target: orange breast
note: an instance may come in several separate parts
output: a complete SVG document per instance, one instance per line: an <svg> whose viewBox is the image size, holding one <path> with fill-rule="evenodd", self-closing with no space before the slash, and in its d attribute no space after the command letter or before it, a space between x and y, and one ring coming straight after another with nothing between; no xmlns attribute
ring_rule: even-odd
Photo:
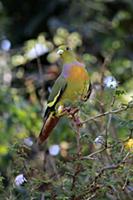
<svg viewBox="0 0 133 200"><path fill-rule="evenodd" d="M69 72L69 76L68 79L71 80L72 79L74 81L82 81L80 82L84 81L83 82L86 80L88 80L89 76L88 78L88 74L85 68L84 67L72 66Z"/></svg>
<svg viewBox="0 0 133 200"><path fill-rule="evenodd" d="M69 75L67 78L67 86L65 91L61 98L60 103L61 104L63 104L70 101L72 103L73 103L77 100L79 100L81 95L83 95L83 94L86 89L85 89L89 81L89 78L87 70L83 67L73 66L70 68Z"/></svg>

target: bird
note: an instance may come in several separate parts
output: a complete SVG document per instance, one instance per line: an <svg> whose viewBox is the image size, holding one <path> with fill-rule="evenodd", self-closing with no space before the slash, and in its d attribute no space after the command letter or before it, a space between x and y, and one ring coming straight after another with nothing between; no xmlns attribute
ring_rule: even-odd
<svg viewBox="0 0 133 200"><path fill-rule="evenodd" d="M91 83L89 74L83 63L78 61L74 52L70 47L66 45L61 45L58 49L57 53L60 57L62 61L63 66L62 71L56 80L52 88L48 99L46 108L43 120L43 125L37 140L38 144L42 144L49 136L52 131L57 124L60 118L66 114L72 113L75 108L76 103L80 101L87 101L90 95L92 87L91 88Z"/></svg>

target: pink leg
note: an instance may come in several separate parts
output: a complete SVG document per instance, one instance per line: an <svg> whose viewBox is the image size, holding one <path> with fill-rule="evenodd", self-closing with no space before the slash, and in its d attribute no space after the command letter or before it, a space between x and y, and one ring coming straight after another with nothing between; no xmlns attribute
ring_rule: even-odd
<svg viewBox="0 0 133 200"><path fill-rule="evenodd" d="M80 119L78 115L77 116L77 112L80 110L77 108L65 107L63 111L67 113L65 114L69 114L68 115L73 121L76 126L79 127L82 125L80 121Z"/></svg>

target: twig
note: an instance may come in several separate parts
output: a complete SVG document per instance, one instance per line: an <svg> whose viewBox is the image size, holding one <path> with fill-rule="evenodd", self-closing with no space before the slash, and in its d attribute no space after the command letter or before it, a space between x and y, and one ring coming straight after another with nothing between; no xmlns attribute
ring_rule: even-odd
<svg viewBox="0 0 133 200"><path fill-rule="evenodd" d="M81 165L78 164L76 167L75 174L74 172L72 183L72 185L71 192L75 186L77 176L79 173L81 169Z"/></svg>
<svg viewBox="0 0 133 200"><path fill-rule="evenodd" d="M49 160L49 161L52 167L57 179L59 180L60 178L60 176L56 167L55 161L50 155Z"/></svg>
<svg viewBox="0 0 133 200"><path fill-rule="evenodd" d="M41 79L43 75L42 65L38 54L38 52L36 46L36 42L34 45L35 52L36 54L37 64L39 72L39 75Z"/></svg>
<svg viewBox="0 0 133 200"><path fill-rule="evenodd" d="M111 122L112 118L112 114L111 112L108 116L108 120L107 125L105 131L105 147L109 146L108 145L108 141L107 143L108 139L108 134Z"/></svg>
<svg viewBox="0 0 133 200"><path fill-rule="evenodd" d="M89 197L85 200L90 200L94 198L96 195L96 193L93 194Z"/></svg>
<svg viewBox="0 0 133 200"><path fill-rule="evenodd" d="M80 137L79 126L76 122L78 118L76 120L75 116L73 116L75 127L76 125L76 132L77 146L77 157L80 161L81 159L81 150ZM75 172L73 176L72 181L71 191L74 191L77 179L77 177L81 170L82 165L80 164L82 163L76 163L75 170ZM74 200L75 198L75 194L73 194L71 198L71 200Z"/></svg>
<svg viewBox="0 0 133 200"><path fill-rule="evenodd" d="M105 151L106 148L102 148L104 149L101 149L92 153L87 156L82 157L82 159L93 159L92 156L93 156L104 151Z"/></svg>
<svg viewBox="0 0 133 200"><path fill-rule="evenodd" d="M83 194L86 193L86 195L90 193L91 193L95 192L96 194L96 190L97 190L101 187L98 187L97 180L102 176L105 171L109 170L113 170L118 169L123 163L124 165L126 160L130 154L130 152L128 152L125 156L120 162L116 164L108 165L102 168L98 174L99 175L96 175L92 183L89 183L84 190L80 196L82 197L86 196ZM80 198L83 199L85 198Z"/></svg>
<svg viewBox="0 0 133 200"><path fill-rule="evenodd" d="M81 124L83 124L90 121L96 120L96 119L101 117L104 116L111 114L116 114L126 110L130 108L129 107L127 104L125 107L121 107L117 109L112 110L104 112L105 113L101 113L93 117L87 119L81 122Z"/></svg>
<svg viewBox="0 0 133 200"><path fill-rule="evenodd" d="M77 143L77 155L80 159L81 157L81 150L80 137L79 127L77 127L76 135Z"/></svg>
<svg viewBox="0 0 133 200"><path fill-rule="evenodd" d="M127 174L126 179L122 188L122 190L126 190L125 189L128 183L128 176Z"/></svg>
<svg viewBox="0 0 133 200"><path fill-rule="evenodd" d="M105 146L107 149L108 143L108 134L111 122L112 118L112 114L111 112L108 116L108 120L105 130ZM111 111L115 102L115 95L113 95L110 106L110 109Z"/></svg>
<svg viewBox="0 0 133 200"><path fill-rule="evenodd" d="M110 63L112 57L112 53L108 55L104 58L104 62L102 63L101 70L101 78L100 82L101 86L100 95L100 100L102 103L100 105L100 112L104 112L105 103L104 100L103 96L104 94L104 87L103 83L105 75L105 72L109 63Z"/></svg>
<svg viewBox="0 0 133 200"><path fill-rule="evenodd" d="M101 178L101 176L104 172L104 171L108 170L115 169L119 168L121 165L122 164L124 164L127 158L130 154L130 152L128 152L124 158L117 164L113 164L108 166L103 167L99 173L95 178L93 183L96 183L96 181L100 176Z"/></svg>
<svg viewBox="0 0 133 200"><path fill-rule="evenodd" d="M45 195L46 194L42 193L41 198L41 200L45 200Z"/></svg>

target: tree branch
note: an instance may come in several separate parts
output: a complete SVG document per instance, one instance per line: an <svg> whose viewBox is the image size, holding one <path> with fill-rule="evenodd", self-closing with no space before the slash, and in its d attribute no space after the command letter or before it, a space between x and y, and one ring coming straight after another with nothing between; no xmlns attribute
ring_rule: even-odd
<svg viewBox="0 0 133 200"><path fill-rule="evenodd" d="M119 113L123 111L125 111L130 108L127 104L126 106L123 106L117 109L112 110L104 112L105 113L101 113L93 117L87 119L81 122L81 124L83 124L90 121L96 120L96 119L101 117L104 116L111 114L115 114Z"/></svg>

